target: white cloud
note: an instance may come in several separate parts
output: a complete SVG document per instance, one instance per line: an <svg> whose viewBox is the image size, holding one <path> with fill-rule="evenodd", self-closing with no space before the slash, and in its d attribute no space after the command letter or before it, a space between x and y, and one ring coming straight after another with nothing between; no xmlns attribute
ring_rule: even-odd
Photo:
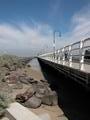
<svg viewBox="0 0 90 120"><path fill-rule="evenodd" d="M51 44L52 38L52 30L50 26L49 25L41 24L42 25L38 24L33 27L31 27L26 24L22 24L17 27L15 25L7 24L0 24L0 48L4 50L17 50L15 51L19 50L20 53L20 51L24 52L22 51L27 51L28 54L31 54L32 50L33 52L35 48L36 52L40 51L41 50L43 49L41 48L45 48L46 50L46 46L50 44ZM30 53L28 52L31 51Z"/></svg>
<svg viewBox="0 0 90 120"><path fill-rule="evenodd" d="M85 37L89 37L90 35L90 5L88 5L88 6L82 9L81 11L74 15L72 20L75 25L76 23L76 25L73 31L74 36L76 36L80 38L80 39L84 39Z"/></svg>
<svg viewBox="0 0 90 120"><path fill-rule="evenodd" d="M75 42L78 41L83 40L87 38L90 38L90 4L88 5L80 10L80 11L74 14L71 19L70 30L71 31L67 32L58 40L56 45L58 49L61 47L63 47L70 44Z"/></svg>
<svg viewBox="0 0 90 120"><path fill-rule="evenodd" d="M90 4L80 10L79 12L73 15L71 19L71 23L70 27L71 27L70 31L65 34L67 35L64 35L62 39L63 39L63 43L62 44L64 43L65 45L71 43L75 43L74 42L82 40L90 37ZM66 41L66 44L65 43Z"/></svg>
<svg viewBox="0 0 90 120"><path fill-rule="evenodd" d="M17 26L10 24L5 24L7 23L0 24L0 50L9 51L11 53L15 53L19 55L30 55L31 53L40 52L38 51L45 52L52 49L52 45L53 35L52 33L53 29L47 24L38 24L38 23L33 21L33 27L28 25L29 24L22 23L24 24L18 24ZM88 5L77 13L72 16L71 20L70 31L68 32L64 35L58 40L56 40L56 44L57 48L59 48L68 44L90 37L90 5Z"/></svg>

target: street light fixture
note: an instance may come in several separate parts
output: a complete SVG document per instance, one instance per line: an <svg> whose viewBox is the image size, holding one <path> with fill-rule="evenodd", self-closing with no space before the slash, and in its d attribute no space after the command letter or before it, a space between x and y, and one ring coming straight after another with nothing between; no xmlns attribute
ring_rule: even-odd
<svg viewBox="0 0 90 120"><path fill-rule="evenodd" d="M55 61L55 54L56 46L56 42L55 37L56 39L56 33L60 33L58 35L58 37L61 37L61 32L55 31L53 33L53 56Z"/></svg>

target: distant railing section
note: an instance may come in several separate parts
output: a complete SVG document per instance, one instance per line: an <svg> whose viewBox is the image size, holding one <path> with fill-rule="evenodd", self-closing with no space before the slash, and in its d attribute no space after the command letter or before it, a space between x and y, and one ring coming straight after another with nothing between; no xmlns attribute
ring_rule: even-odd
<svg viewBox="0 0 90 120"><path fill-rule="evenodd" d="M73 67L77 69L85 71L90 72L90 38L80 41L77 42L72 44L59 49L54 52L44 54L39 56L40 57L47 60L60 64L67 65L65 66Z"/></svg>

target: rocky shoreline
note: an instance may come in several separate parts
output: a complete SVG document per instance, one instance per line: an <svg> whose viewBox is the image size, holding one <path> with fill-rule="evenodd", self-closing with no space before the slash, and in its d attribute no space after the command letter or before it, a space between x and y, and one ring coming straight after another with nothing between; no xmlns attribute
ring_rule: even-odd
<svg viewBox="0 0 90 120"><path fill-rule="evenodd" d="M24 82L22 83L27 84L31 87L30 88L26 90L23 94L18 94L16 97L16 101L17 101L23 104L24 106L32 108L37 108L41 106L41 104L43 104L51 106L56 105L58 104L57 100L58 100L56 92L51 90L47 81L46 80L42 80L38 81L33 79L34 78L27 77L23 79L22 78L20 82Z"/></svg>
<svg viewBox="0 0 90 120"><path fill-rule="evenodd" d="M43 78L41 77L39 73L31 69L30 64L27 64L29 59L26 58L22 59L15 56L10 56L6 55L8 56L4 56L4 60L2 65L0 66L1 70L0 83L0 115L1 117L4 116L5 110L8 106L11 103L16 101L18 102L32 111L39 115L39 113L47 113L51 114L51 116L52 120L59 120L60 116L64 116L63 111L59 109L58 104L58 97L56 92L52 90L51 89L48 82ZM52 109L54 109L54 113L53 111Z"/></svg>
<svg viewBox="0 0 90 120"><path fill-rule="evenodd" d="M18 76L21 76L19 75L24 74L21 69L25 68L26 65L29 59L25 58L27 59L11 55L3 55L1 56L0 57L0 116L3 116L5 110L8 106L10 102L11 103L13 101L10 95L13 91L15 89L22 89L23 85L18 81Z"/></svg>

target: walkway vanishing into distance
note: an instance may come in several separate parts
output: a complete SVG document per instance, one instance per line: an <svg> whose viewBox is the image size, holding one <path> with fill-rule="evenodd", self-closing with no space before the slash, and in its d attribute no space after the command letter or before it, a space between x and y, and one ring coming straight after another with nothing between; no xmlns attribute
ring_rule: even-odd
<svg viewBox="0 0 90 120"><path fill-rule="evenodd" d="M87 39L80 41L77 42L64 47L54 51L55 52L47 53L43 54L38 56L38 59L45 63L46 64L47 64L53 67L52 70L53 68L58 70L66 76L70 77L71 78L79 83L83 85L87 88L90 88L90 38L87 38Z"/></svg>

